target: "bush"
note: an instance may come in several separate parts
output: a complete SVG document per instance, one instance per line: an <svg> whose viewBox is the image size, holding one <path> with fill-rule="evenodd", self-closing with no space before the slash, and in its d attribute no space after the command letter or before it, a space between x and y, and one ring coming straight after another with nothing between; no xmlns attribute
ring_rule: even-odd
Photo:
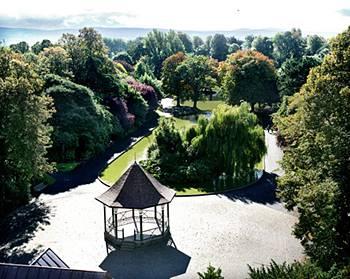
<svg viewBox="0 0 350 279"><path fill-rule="evenodd" d="M52 160L60 162L79 160L86 159L99 152L107 145L112 135L119 135L123 133L122 129L117 118L113 117L113 115L97 102L92 91L85 87L51 74L46 77L46 86L48 95L53 98L56 111L51 122L53 127L53 132L52 137L53 145L49 153Z"/></svg>
<svg viewBox="0 0 350 279"><path fill-rule="evenodd" d="M341 268L334 266L328 271L322 271L322 269L314 264L308 261L304 263L294 262L296 263L290 264L285 263L278 265L273 259L268 266L264 266L257 268L253 268L248 265L249 269L249 277L252 279L303 279L307 278L312 279L336 279L349 278L350 274L350 267Z"/></svg>
<svg viewBox="0 0 350 279"><path fill-rule="evenodd" d="M221 276L221 272L222 272L220 268L217 269L209 264L208 268L207 266L207 271L202 273L198 272L199 278L202 279L225 279L223 278L225 277Z"/></svg>
<svg viewBox="0 0 350 279"><path fill-rule="evenodd" d="M153 87L142 83L130 78L127 82L133 89L140 93L143 98L147 103L150 110L154 110L158 105L158 100L157 95Z"/></svg>

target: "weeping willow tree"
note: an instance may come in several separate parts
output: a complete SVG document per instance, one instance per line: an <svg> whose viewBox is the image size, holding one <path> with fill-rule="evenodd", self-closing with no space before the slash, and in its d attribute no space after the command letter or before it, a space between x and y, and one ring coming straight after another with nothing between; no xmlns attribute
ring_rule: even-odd
<svg viewBox="0 0 350 279"><path fill-rule="evenodd" d="M155 142L148 151L148 160L143 162L144 167L164 183L176 187L184 187L190 185L197 185L208 190L213 190L219 179L225 172L225 180L222 186L230 187L249 181L254 174L254 166L260 162L266 151L263 129L258 125L256 115L250 112L250 107L247 103L243 103L239 106L234 107L226 105L220 105L213 112L213 116L209 119L201 117L195 126L188 129L183 133L176 130L174 123L170 120L163 120L155 132Z"/></svg>
<svg viewBox="0 0 350 279"><path fill-rule="evenodd" d="M198 158L202 158L210 163L213 177L218 177L223 173L227 174L227 178L232 178L237 181L249 179L254 173L254 168L256 164L260 162L263 156L266 152L263 129L258 125L256 115L249 112L250 108L247 103L243 103L238 107L234 107L226 105L221 105L213 111L213 116L209 119L202 118L198 121L198 125L187 131L185 138L189 145L188 150Z"/></svg>

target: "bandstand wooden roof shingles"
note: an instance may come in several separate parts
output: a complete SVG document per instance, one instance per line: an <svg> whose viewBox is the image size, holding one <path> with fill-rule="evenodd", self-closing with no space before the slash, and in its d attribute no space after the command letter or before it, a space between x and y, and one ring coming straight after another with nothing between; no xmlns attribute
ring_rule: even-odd
<svg viewBox="0 0 350 279"><path fill-rule="evenodd" d="M164 205L170 203L174 197L176 193L175 191L163 185L137 163L135 161L116 183L105 192L98 197L96 199L105 205L112 208L144 209L147 208L160 205Z"/></svg>

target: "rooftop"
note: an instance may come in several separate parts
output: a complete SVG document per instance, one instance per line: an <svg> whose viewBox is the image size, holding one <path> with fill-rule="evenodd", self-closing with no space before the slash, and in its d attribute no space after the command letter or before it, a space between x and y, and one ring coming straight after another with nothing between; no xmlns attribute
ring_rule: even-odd
<svg viewBox="0 0 350 279"><path fill-rule="evenodd" d="M118 208L127 208L142 209L154 206L166 204L171 202L175 195L175 191L163 185L137 163L136 162L129 167L129 168L115 184L103 194L95 199L109 207Z"/></svg>

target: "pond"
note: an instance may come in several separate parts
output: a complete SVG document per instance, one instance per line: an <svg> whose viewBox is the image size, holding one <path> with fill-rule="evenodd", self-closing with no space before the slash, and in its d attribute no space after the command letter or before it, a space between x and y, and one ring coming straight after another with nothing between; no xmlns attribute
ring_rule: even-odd
<svg viewBox="0 0 350 279"><path fill-rule="evenodd" d="M101 174L100 178L107 184L111 185L117 181L120 177L129 167L133 163L135 159L139 161L147 158L147 151L148 147L152 144L154 137L153 132L150 135L143 138L133 145L125 152L120 154L116 154L117 159L114 160ZM200 115L190 115L179 118L177 117L173 117L175 121L175 126L179 129L185 129L195 124L199 116ZM206 117L210 117L211 111L220 104L223 102L221 101L199 101L197 107L204 111L202 115ZM169 106L173 104L170 98L165 99L165 104ZM165 114L160 112L160 117L171 117L169 114ZM185 102L184 105L193 105L189 102Z"/></svg>

